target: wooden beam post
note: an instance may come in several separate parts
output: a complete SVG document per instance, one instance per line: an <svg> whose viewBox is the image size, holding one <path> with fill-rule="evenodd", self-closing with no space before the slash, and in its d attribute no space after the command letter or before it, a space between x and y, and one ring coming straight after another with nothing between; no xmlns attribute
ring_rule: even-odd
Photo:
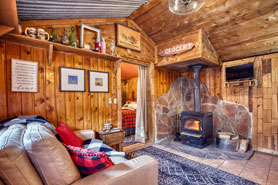
<svg viewBox="0 0 278 185"><path fill-rule="evenodd" d="M48 65L51 66L53 55L53 44L51 44L49 45L48 58Z"/></svg>
<svg viewBox="0 0 278 185"><path fill-rule="evenodd" d="M122 59L118 59L120 60L117 60L115 65L114 68L114 73L117 74L117 71L120 66L120 65L122 61Z"/></svg>

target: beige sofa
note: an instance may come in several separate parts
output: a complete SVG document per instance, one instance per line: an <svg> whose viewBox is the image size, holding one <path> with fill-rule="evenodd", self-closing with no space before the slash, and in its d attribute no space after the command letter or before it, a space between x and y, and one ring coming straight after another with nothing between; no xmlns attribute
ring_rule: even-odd
<svg viewBox="0 0 278 185"><path fill-rule="evenodd" d="M52 131L43 125L35 123L29 123L28 125L18 124L11 125L10 127L0 130L0 175L1 179L0 183L16 185L14 184L27 185L40 185L44 184L51 185L64 185L68 184L77 185L146 185L153 185L158 183L158 163L154 158L147 156L141 156L130 160L120 157L111 157L111 159L115 164L115 165L96 173L83 178L80 175L78 170L72 161L70 156L65 148L56 138ZM89 130L85 130L83 131L77 131L76 134L84 140L95 137L94 132Z"/></svg>

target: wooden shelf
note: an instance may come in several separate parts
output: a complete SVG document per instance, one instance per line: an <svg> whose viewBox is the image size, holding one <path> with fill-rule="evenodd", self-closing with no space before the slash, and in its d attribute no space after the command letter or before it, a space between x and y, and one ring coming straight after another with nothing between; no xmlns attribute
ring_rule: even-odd
<svg viewBox="0 0 278 185"><path fill-rule="evenodd" d="M104 54L96 52L89 50L78 48L76 48L64 45L58 43L48 42L50 41L41 40L29 37L22 35L8 33L8 34L3 35L1 38L6 41L19 44L42 48L49 50L49 48L52 48L50 45L54 45L53 46L53 50L58 51L66 52L75 54L83 56L91 57L95 57L107 60L116 61L120 60L121 58L107 54Z"/></svg>
<svg viewBox="0 0 278 185"><path fill-rule="evenodd" d="M240 87L244 87L257 86L257 80L253 79L254 80L245 80L239 81L225 82L225 88L229 88Z"/></svg>
<svg viewBox="0 0 278 185"><path fill-rule="evenodd" d="M13 30L15 29L12 27L7 26L3 25L0 25L0 36L4 35L4 34L8 33Z"/></svg>

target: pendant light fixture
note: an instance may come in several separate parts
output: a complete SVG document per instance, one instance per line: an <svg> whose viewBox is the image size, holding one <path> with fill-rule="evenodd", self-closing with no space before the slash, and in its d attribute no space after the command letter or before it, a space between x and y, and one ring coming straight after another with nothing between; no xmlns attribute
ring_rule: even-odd
<svg viewBox="0 0 278 185"><path fill-rule="evenodd" d="M192 13L197 11L204 5L205 1L206 0L168 0L169 4L169 10L173 13L179 15L184 15Z"/></svg>

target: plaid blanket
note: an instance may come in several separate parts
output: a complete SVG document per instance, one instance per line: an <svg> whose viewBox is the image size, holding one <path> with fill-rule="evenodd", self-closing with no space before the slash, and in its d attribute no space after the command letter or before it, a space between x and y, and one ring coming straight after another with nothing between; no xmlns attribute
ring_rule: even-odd
<svg viewBox="0 0 278 185"><path fill-rule="evenodd" d="M114 165L110 158L108 158L106 154L103 152L99 152L93 151L89 149L85 149L78 147L71 146L69 145L65 145L66 148L70 154L73 161L78 168L82 175L84 177L97 172L106 168Z"/></svg>
<svg viewBox="0 0 278 185"><path fill-rule="evenodd" d="M124 129L128 128L132 128L136 126L136 111L126 110L122 110L122 128Z"/></svg>
<svg viewBox="0 0 278 185"><path fill-rule="evenodd" d="M85 149L89 149L97 152L105 152L106 155L110 157L115 156L125 157L126 155L126 153L124 152L119 152L115 150L107 145L102 141L97 139L87 139L89 140L85 140L82 145L81 148Z"/></svg>

